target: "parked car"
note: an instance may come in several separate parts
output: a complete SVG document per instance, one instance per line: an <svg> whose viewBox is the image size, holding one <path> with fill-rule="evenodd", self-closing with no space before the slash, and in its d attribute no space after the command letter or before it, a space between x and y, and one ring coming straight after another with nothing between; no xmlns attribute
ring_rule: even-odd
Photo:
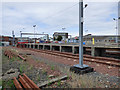
<svg viewBox="0 0 120 90"><path fill-rule="evenodd" d="M50 41L46 41L45 43L52 43Z"/></svg>
<svg viewBox="0 0 120 90"><path fill-rule="evenodd" d="M58 43L66 43L63 41L58 41Z"/></svg>
<svg viewBox="0 0 120 90"><path fill-rule="evenodd" d="M44 43L44 41L40 40L39 43Z"/></svg>

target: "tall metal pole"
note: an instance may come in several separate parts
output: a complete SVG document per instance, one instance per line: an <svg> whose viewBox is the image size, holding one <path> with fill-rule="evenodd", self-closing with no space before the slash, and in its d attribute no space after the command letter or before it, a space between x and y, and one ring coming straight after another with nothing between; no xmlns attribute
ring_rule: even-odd
<svg viewBox="0 0 120 90"><path fill-rule="evenodd" d="M120 35L120 0L119 0L118 5L118 25L117 23L118 27L118 36ZM119 43L120 41L120 37L118 37L118 39Z"/></svg>
<svg viewBox="0 0 120 90"><path fill-rule="evenodd" d="M15 38L14 31L12 31L13 38L12 43L13 41L13 46L15 46Z"/></svg>
<svg viewBox="0 0 120 90"><path fill-rule="evenodd" d="M22 33L21 32L23 31L20 31L20 40L22 43Z"/></svg>
<svg viewBox="0 0 120 90"><path fill-rule="evenodd" d="M34 29L34 40L35 38L35 29L36 25L33 25ZM35 39L34 42L35 44Z"/></svg>
<svg viewBox="0 0 120 90"><path fill-rule="evenodd" d="M83 64L83 0L79 0L79 64L75 65L69 69L72 71L73 71L78 74L82 74L90 72L94 71L93 70L93 68L92 68L87 65ZM84 6L87 7L87 4Z"/></svg>
<svg viewBox="0 0 120 90"><path fill-rule="evenodd" d="M34 28L34 44L35 42L35 26Z"/></svg>
<svg viewBox="0 0 120 90"><path fill-rule="evenodd" d="M119 0L118 5L118 25L117 23L118 27L118 43L119 43L120 43L120 0ZM120 47L120 45L118 44L118 47Z"/></svg>
<svg viewBox="0 0 120 90"><path fill-rule="evenodd" d="M83 0L79 0L79 63L80 67L83 67Z"/></svg>

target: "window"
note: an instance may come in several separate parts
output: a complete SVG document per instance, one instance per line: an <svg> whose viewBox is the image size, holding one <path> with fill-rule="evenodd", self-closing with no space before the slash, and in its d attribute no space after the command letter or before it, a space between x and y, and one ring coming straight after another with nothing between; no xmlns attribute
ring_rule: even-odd
<svg viewBox="0 0 120 90"><path fill-rule="evenodd" d="M11 40L11 38L8 39Z"/></svg>
<svg viewBox="0 0 120 90"><path fill-rule="evenodd" d="M4 41L4 37L2 37L3 42Z"/></svg>
<svg viewBox="0 0 120 90"><path fill-rule="evenodd" d="M107 40L104 41L107 42Z"/></svg>
<svg viewBox="0 0 120 90"><path fill-rule="evenodd" d="M112 37L110 37L109 40L112 40Z"/></svg>

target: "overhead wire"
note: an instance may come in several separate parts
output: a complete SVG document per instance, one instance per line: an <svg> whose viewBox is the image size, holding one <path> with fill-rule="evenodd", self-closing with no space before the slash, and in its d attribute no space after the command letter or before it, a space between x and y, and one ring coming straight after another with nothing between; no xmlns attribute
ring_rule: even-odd
<svg viewBox="0 0 120 90"><path fill-rule="evenodd" d="M41 21L47 20L52 18L54 16L58 15L60 13L66 12L65 11L70 9L75 6L79 4L80 3L77 3L71 6L61 10L49 16L42 20Z"/></svg>
<svg viewBox="0 0 120 90"><path fill-rule="evenodd" d="M80 3L77 3L71 6L61 10L56 13L53 14L49 16L42 20L40 21L43 21L44 23L44 21L52 18L53 16L60 15L59 13L61 13L65 12L65 11L70 9L75 6L79 4ZM54 28L57 28L61 25L57 25L54 27L46 30L50 30ZM69 27L68 25L67 27Z"/></svg>

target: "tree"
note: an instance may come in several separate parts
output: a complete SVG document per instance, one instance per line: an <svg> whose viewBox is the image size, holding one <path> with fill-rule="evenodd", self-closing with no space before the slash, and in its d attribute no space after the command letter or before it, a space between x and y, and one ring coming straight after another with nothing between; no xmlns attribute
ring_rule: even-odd
<svg viewBox="0 0 120 90"><path fill-rule="evenodd" d="M53 40L55 41L56 39L54 36Z"/></svg>
<svg viewBox="0 0 120 90"><path fill-rule="evenodd" d="M58 34L57 41L61 41L62 40L62 36L60 34L59 36Z"/></svg>

